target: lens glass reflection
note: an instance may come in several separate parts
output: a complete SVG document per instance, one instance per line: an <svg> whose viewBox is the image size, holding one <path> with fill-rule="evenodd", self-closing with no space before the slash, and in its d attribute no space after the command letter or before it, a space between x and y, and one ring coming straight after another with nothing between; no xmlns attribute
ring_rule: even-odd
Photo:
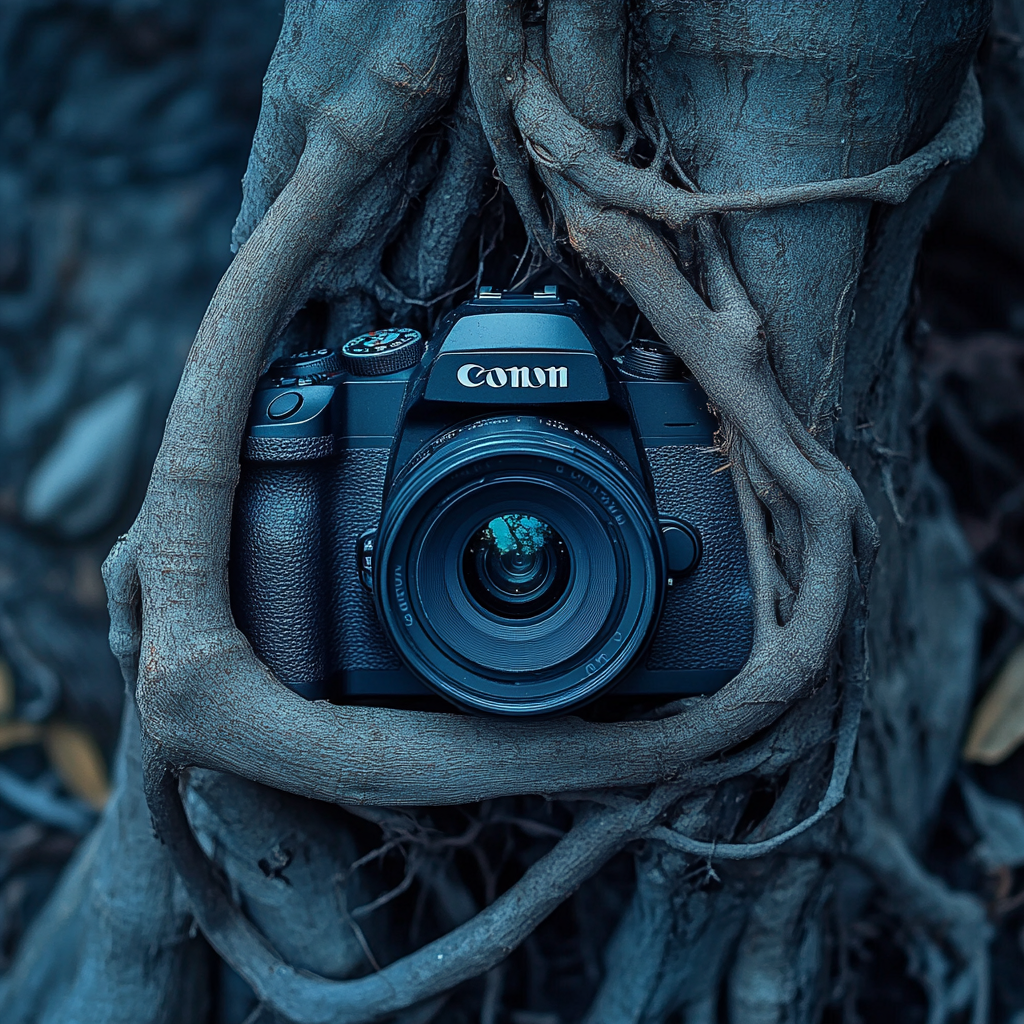
<svg viewBox="0 0 1024 1024"><path fill-rule="evenodd" d="M551 609L565 593L571 574L571 561L565 543L550 525L534 516L519 512L510 512L491 519L469 542L463 555L463 575L468 591L481 606L501 618L520 619L531 618Z"/></svg>

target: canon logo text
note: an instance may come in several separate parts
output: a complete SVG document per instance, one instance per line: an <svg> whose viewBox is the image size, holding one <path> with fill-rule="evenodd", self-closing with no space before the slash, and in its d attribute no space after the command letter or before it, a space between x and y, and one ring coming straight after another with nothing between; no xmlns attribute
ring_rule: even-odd
<svg viewBox="0 0 1024 1024"><path fill-rule="evenodd" d="M465 387L474 388L486 385L492 388L499 388L507 386L514 388L568 388L568 371L566 366L544 368L538 367L494 367L487 369L477 364L464 364L459 369L456 376L459 383Z"/></svg>

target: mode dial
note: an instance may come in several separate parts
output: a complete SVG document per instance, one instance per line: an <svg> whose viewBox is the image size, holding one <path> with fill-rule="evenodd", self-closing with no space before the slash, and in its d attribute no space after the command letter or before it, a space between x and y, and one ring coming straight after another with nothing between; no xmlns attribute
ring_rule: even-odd
<svg viewBox="0 0 1024 1024"><path fill-rule="evenodd" d="M420 359L424 351L424 343L421 333L411 328L385 328L360 335L346 342L340 349L341 361L348 372L360 376L375 376L395 373L415 365Z"/></svg>

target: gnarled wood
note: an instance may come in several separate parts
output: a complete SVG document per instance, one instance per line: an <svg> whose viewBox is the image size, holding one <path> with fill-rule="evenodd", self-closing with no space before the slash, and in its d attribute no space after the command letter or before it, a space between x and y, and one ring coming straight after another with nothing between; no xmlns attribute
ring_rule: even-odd
<svg viewBox="0 0 1024 1024"><path fill-rule="evenodd" d="M870 419L902 437L914 412L906 391L877 399L878 370L864 353L845 354L851 332L899 369L890 383L906 384L910 372L903 341L911 268L919 233L942 188L931 179L946 163L968 159L979 138L977 91L967 69L986 17L983 6L918 0L911 15L886 3L776 8L750 0L720 19L703 3L477 2L458 4L290 3L270 71L236 231L237 255L214 296L189 358L139 519L107 559L112 646L135 693L146 744L148 800L202 931L272 1012L289 1021L368 1020L430 998L496 967L565 898L626 843L644 837L636 894L609 947L611 961L587 1019L657 1021L680 1009L689 1021L816 1020L827 965L820 952L832 866L845 841L836 813L849 777L882 852L853 851L886 885L901 877L917 895L906 912L927 912L927 950L943 948L967 974L976 1020L984 1008L984 937L971 904L951 898L913 862L909 850L939 791L920 784L921 812L902 831L884 822L900 809L876 719L859 726L866 653L888 627L865 619L878 540L886 585L907 568L907 591L940 585L965 614L935 688L962 716L975 611L942 496L926 483L929 507L899 512L890 469L861 435ZM516 722L304 702L276 681L232 622L225 571L238 450L251 390L292 315L310 298L332 302L340 324L433 301L454 279L457 242L488 186L484 139L533 244L569 273L580 264L605 277L687 363L719 416L746 532L755 604L754 650L740 674L718 693L641 720ZM227 889L197 841L225 826L193 768L218 770L301 796L349 806L415 845L419 820L411 809L543 793L586 808L568 833L490 905L440 938L360 978L356 947L336 928L319 957L256 898L260 880L222 852ZM868 709L899 724L899 758L922 740L911 723L914 701L896 692L907 667L891 661L868 688ZM942 1015L957 1012L953 980L936 971L932 996ZM954 751L936 722L936 756L908 772L948 770ZM424 157L416 142L446 115L446 141ZM772 810L744 820L758 785L774 787ZM711 897L693 879L721 869L723 891ZM181 771L193 779L191 827L179 794ZM907 459L923 481L928 473L919 447ZM499 974L491 974L485 1002L495 1008ZM405 219L411 191L422 191L412 223ZM256 810L238 828L259 828Z"/></svg>

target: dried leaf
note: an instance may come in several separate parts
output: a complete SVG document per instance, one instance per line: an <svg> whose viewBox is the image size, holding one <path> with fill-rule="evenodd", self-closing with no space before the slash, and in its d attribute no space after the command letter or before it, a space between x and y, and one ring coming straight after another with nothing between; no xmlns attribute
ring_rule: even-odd
<svg viewBox="0 0 1024 1024"><path fill-rule="evenodd" d="M0 751L6 750L27 744L39 742L42 736L42 731L39 725L29 722L15 721L0 723Z"/></svg>
<svg viewBox="0 0 1024 1024"><path fill-rule="evenodd" d="M0 658L0 721L5 721L13 714L15 706L15 689L13 675L7 662Z"/></svg>
<svg viewBox="0 0 1024 1024"><path fill-rule="evenodd" d="M47 726L44 741L49 760L61 781L69 792L83 800L96 810L101 810L109 797L110 788L105 765L98 747L92 738L83 730L65 723L52 723Z"/></svg>
<svg viewBox="0 0 1024 1024"><path fill-rule="evenodd" d="M989 765L999 763L1012 753L1024 740L1024 643L1011 655L977 709L969 732L963 755L966 760Z"/></svg>
<svg viewBox="0 0 1024 1024"><path fill-rule="evenodd" d="M1024 811L1019 804L996 797L986 792L966 778L961 778L960 785L968 812L980 838L975 848L976 855L988 868L993 870L1002 866L1016 867L1024 863Z"/></svg>

